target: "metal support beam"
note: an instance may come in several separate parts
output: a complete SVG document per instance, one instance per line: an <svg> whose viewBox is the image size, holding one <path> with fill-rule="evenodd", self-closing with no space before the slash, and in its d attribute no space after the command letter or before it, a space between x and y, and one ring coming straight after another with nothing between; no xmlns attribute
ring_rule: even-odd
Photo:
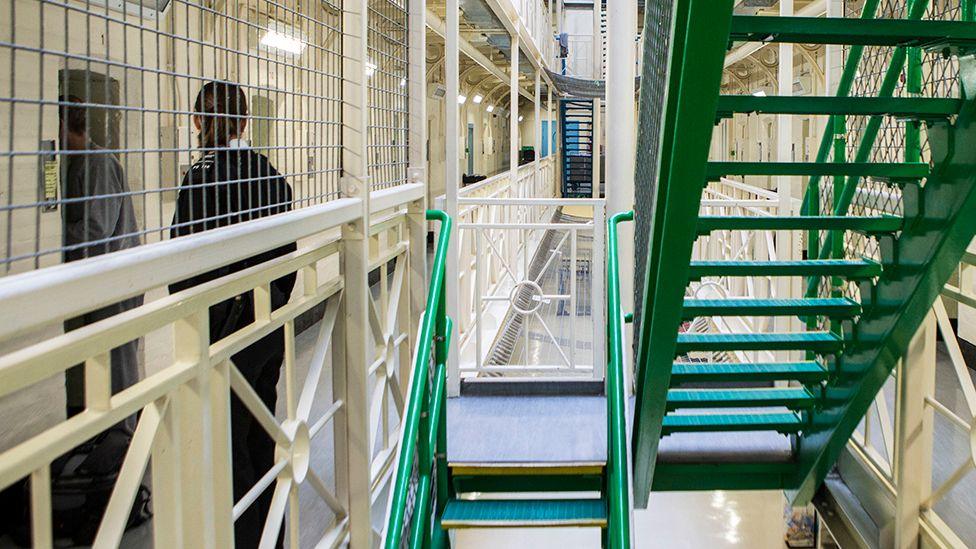
<svg viewBox="0 0 976 549"><path fill-rule="evenodd" d="M456 219L458 210L458 193L460 182L459 152L458 147L459 140L460 106L458 102L459 86L459 0L446 0L445 55L446 96L445 101L445 209L450 219ZM446 266L446 303L447 315L452 318L460 318L459 299L459 255L457 225L453 225L448 247ZM451 337L452 347L448 354L448 397L456 397L460 395L460 378L459 353L457 345L458 338Z"/></svg>
<svg viewBox="0 0 976 549"><path fill-rule="evenodd" d="M368 381L370 333L368 318L369 286L369 183L367 163L368 89L367 64L367 2L363 0L343 0L342 11L343 90L342 117L342 192L344 196L362 199L359 218L342 226L342 272L345 282L340 316L344 319L341 336L345 359L340 378L344 378L345 386L337 387L345 404L341 414L345 427L345 471L336 475L346 478L341 490L348 499L350 542L351 547L366 547L372 545L371 504L371 456L369 436L369 394Z"/></svg>
<svg viewBox="0 0 976 549"><path fill-rule="evenodd" d="M637 0L623 0L614 4L607 14L608 58L607 64L606 127L613 129L607 133L606 148L607 216L634 209L634 193L636 138L636 116L634 86L636 74L636 53L635 38L637 30ZM624 313L634 311L634 269L633 224L628 224L620 227L620 269L622 304ZM599 195L598 178L594 183L594 197ZM594 149L594 165L597 165L597 151Z"/></svg>
<svg viewBox="0 0 976 549"><path fill-rule="evenodd" d="M457 41L460 51L473 61L504 83L508 82L509 76L492 61L478 50L476 47L467 40L459 36ZM438 17L438 15L428 8L426 11L426 23L427 27L446 40L447 30L447 26L445 22ZM520 94L528 99L533 99L532 95L526 88L519 88Z"/></svg>
<svg viewBox="0 0 976 549"><path fill-rule="evenodd" d="M533 129L534 149L537 162L534 163L534 175L533 188L535 188L535 182L538 178L539 174L539 163L541 151L542 130L541 117L541 70L535 70L534 93L534 125Z"/></svg>
<svg viewBox="0 0 976 549"><path fill-rule="evenodd" d="M724 66L727 67L746 59L769 44L761 42L750 42L744 44L728 53L725 59ZM818 17L824 14L827 10L827 3L835 0L816 0L800 10L796 12L796 16Z"/></svg>
<svg viewBox="0 0 976 549"><path fill-rule="evenodd" d="M936 325L934 313L930 313L909 346L902 365L898 370L896 401L898 408L896 415L895 448L893 464L895 485L897 489L895 525L895 548L906 549L919 547L919 508L928 497L931 489L931 478L933 442L933 410L926 405L925 398L935 394L936 357Z"/></svg>
<svg viewBox="0 0 976 549"><path fill-rule="evenodd" d="M787 114L776 116L777 137L775 158L779 162L794 162L793 139L794 117ZM779 45L779 62L777 78L779 96L793 96L794 67L793 63L794 45L785 43ZM779 200L779 216L793 217L793 196L797 178L788 176L775 177L775 182ZM782 260L800 259L798 250L794 250L794 231L779 231L776 235L776 243L777 259ZM776 280L778 298L786 299L800 295L799 279L784 277ZM775 318L774 323L777 332L789 332L797 325L797 318L789 316ZM794 0L779 0L780 16L787 17L794 15ZM784 352L780 354L780 359L788 361L799 357L791 356L797 353Z"/></svg>
<svg viewBox="0 0 976 549"><path fill-rule="evenodd" d="M592 132L592 160L591 164L592 172L592 176L591 194L592 198L600 198L601 193L600 188L601 160L602 138L602 99L598 97L593 99ZM622 261L629 263L626 258Z"/></svg>
<svg viewBox="0 0 976 549"><path fill-rule="evenodd" d="M509 125L510 131L509 149L511 186L515 191L517 197L524 198L523 189L518 188L518 172L519 124L518 120L519 112L519 98L518 94L519 74L519 62L520 40L517 35L513 35L511 39L512 43L509 93L510 97Z"/></svg>

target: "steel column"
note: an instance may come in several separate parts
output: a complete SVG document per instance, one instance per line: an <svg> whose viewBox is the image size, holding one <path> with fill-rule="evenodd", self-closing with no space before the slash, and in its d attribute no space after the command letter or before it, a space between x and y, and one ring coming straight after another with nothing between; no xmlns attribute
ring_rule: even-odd
<svg viewBox="0 0 976 549"><path fill-rule="evenodd" d="M447 0L446 7L445 63L444 67L446 83L445 115L445 209L449 218L456 219L458 210L457 200L460 181L459 151L460 109L458 97L460 91L459 72L459 7L458 0ZM446 305L448 317L459 318L459 252L456 226L452 226L448 247L446 269ZM460 395L460 371L457 344L457 338L452 338L452 348L448 355L448 397L456 397Z"/></svg>
<svg viewBox="0 0 976 549"><path fill-rule="evenodd" d="M934 396L936 368L936 329L935 314L931 312L912 341L897 373L895 449L893 459L894 480L897 492L895 523L895 547L899 549L919 547L919 512L921 505L928 497L931 487L932 454L933 448L933 410L926 405L925 397Z"/></svg>
<svg viewBox="0 0 976 549"><path fill-rule="evenodd" d="M344 403L342 416L345 426L344 438L346 442L345 487L349 516L350 546L357 548L370 547L372 542L371 509L371 459L369 434L369 393L368 382L370 331L368 320L369 286L369 187L367 149L368 110L367 23L368 6L366 0L343 0L342 11L342 70L343 80L342 127L342 196L361 199L358 219L342 226L341 269L345 281L340 317L344 319L342 336L345 359L342 369L345 386L339 387Z"/></svg>
<svg viewBox="0 0 976 549"><path fill-rule="evenodd" d="M613 4L613 9L608 10L607 17L608 43L606 95L606 126L613 129L607 133L606 147L607 216L634 209L634 190L636 145L636 116L634 83L636 75L636 55L635 38L637 31L637 0L622 0ZM620 227L620 241L619 246L621 289L621 305L625 313L634 311L634 228L632 223ZM599 186L596 178L593 187L595 196L599 196ZM597 151L594 151L594 166L597 162ZM624 331L632 330L629 324Z"/></svg>

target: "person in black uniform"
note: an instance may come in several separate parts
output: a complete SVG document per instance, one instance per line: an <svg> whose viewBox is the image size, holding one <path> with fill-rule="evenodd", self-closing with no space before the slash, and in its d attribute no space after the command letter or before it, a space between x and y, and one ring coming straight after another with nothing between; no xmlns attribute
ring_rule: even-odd
<svg viewBox="0 0 976 549"><path fill-rule="evenodd" d="M246 98L239 85L225 82L210 82L203 86L195 101L193 123L199 134L199 142L203 155L184 176L180 189L170 237L177 237L290 211L293 190L265 156L254 151L241 138L246 127L248 112ZM231 395L231 423L234 499L238 500L273 466L275 446L273 441L238 398ZM232 356L232 361L271 411L275 410L277 396L276 389L284 354L283 329L279 329ZM210 307L209 313L210 341L215 342L254 322L254 294L250 291ZM235 543L237 548L257 547L273 494L269 489L235 522ZM295 251L297 246L292 243L171 285L171 293L213 280ZM271 309L277 309L288 303L296 278L294 272L271 283Z"/></svg>

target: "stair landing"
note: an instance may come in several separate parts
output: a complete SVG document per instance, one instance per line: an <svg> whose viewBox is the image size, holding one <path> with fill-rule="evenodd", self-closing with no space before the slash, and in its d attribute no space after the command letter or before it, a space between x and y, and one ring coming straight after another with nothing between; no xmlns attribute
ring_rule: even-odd
<svg viewBox="0 0 976 549"><path fill-rule="evenodd" d="M448 399L447 419L448 461L453 465L502 464L562 464L571 465L605 464L607 451L606 399L602 396L463 396Z"/></svg>

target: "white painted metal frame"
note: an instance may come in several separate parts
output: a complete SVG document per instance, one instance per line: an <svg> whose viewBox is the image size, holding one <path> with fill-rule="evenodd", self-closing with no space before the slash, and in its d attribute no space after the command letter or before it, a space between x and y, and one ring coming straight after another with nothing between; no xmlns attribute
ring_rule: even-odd
<svg viewBox="0 0 976 549"><path fill-rule="evenodd" d="M94 324L0 355L0 398L59 374L75 364L85 363L87 409L0 454L0 488L27 476L31 479L34 547L52 547L49 464L58 456L136 412L141 412L138 425L94 546L118 546L132 503L150 461L154 504L154 542L157 547L232 547L234 521L264 489L274 486L273 501L260 546L273 547L286 515L291 547L299 547L298 486L309 485L335 515L331 523L323 526L317 546L334 547L350 540L356 521L355 492L362 492L371 505L388 477L398 435L397 425L403 398L402 376L410 362L410 328L418 311L412 310L409 278L411 216L425 192L419 183L373 193L372 209L379 217L368 232L368 270L380 269L380 289L369 300L369 334L372 338L371 399L358 403L362 396L348 390L349 368L367 360L351 360L349 345L333 334L348 334L355 326L341 305L349 299L350 272L337 268L350 263L341 227L359 222L361 199L348 198L294 212L117 253L111 261L94 259L0 280L0 310L11 319L12 309L39 292L54 296L69 292L73 281L100 280L120 283L93 285L88 300L50 299L20 326L20 331L54 323L101 302L116 302L135 291L169 283L250 256L279 242L300 241L299 251L161 299ZM238 502L232 501L229 402L233 390L277 444L276 463ZM284 418L267 409L229 357L280 327L286 336ZM164 329L173 329L173 363L118 394L111 395L108 353L113 347ZM247 291L255 291L255 323L209 345L208 307ZM322 303L326 304L308 374L300 380L296 371L295 319ZM329 489L320 472L309 468L311 440L331 425L334 432L336 488ZM270 311L269 283L289 273L301 273L298 293L285 307ZM351 483L348 469L360 456L351 441L371 441L369 459L360 466L370 473L370 482L360 486ZM316 403L316 389L328 372L327 359L332 352L333 395L330 402ZM351 409L369 410L364 422L350 421ZM367 506L365 538L370 545L377 534L371 529ZM6 344L19 335L10 328L1 336ZM229 243L241 244L230 253L223 253ZM158 267L167 258L174 265L164 270Z"/></svg>
<svg viewBox="0 0 976 549"><path fill-rule="evenodd" d="M463 308L459 323L461 361L459 374L476 376L508 374L603 379L605 362L604 279L601 267L604 263L605 205L603 200L581 199L516 199L496 198L462 198L459 203L465 207L459 223L462 258L466 278L461 284ZM538 322L557 351L561 360L554 364L519 363L488 365L485 360L493 341L499 336L500 322L510 308ZM581 233L593 238L589 287L591 302L589 314L580 314L577 306L580 289L574 275L579 267L577 245ZM568 342L556 337L538 312L538 307L549 302L565 302L570 317ZM568 293L546 294L540 286L540 278L555 260L568 260L570 276ZM557 231L555 252L546 257L543 269L534 278L529 275L529 267L545 231ZM549 221L556 207L585 207L593 211L591 220L578 223L554 223ZM579 329L592 334L592 362L582 364L575 350L581 334ZM530 310L520 311L515 299L517 291L522 286L532 288L538 305ZM569 257L563 257L560 250L569 242ZM528 339L530 331L523 327L521 337ZM591 322L589 328L577 326Z"/></svg>

